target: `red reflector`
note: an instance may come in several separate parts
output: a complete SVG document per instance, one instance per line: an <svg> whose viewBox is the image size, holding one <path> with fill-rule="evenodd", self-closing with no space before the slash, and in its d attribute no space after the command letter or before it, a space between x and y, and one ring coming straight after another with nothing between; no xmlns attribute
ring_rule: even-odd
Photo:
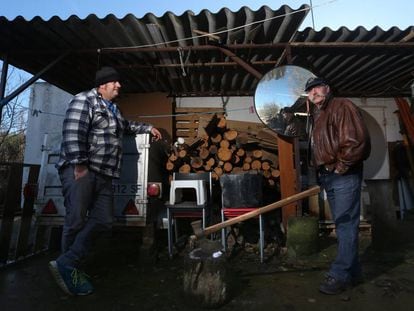
<svg viewBox="0 0 414 311"><path fill-rule="evenodd" d="M42 214L57 214L58 212L56 207L52 199L49 199L48 201L42 210Z"/></svg>
<svg viewBox="0 0 414 311"><path fill-rule="evenodd" d="M154 184L148 184L147 191L147 195L151 197L158 197L160 194L160 185L156 183L152 183Z"/></svg>
<svg viewBox="0 0 414 311"><path fill-rule="evenodd" d="M130 199L127 204L123 211L123 215L139 215L139 212L133 200L131 199Z"/></svg>

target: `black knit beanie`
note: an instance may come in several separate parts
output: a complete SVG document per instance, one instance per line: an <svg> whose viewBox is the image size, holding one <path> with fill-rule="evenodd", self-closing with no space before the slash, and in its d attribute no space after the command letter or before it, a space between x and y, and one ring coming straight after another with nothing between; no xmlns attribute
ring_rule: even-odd
<svg viewBox="0 0 414 311"><path fill-rule="evenodd" d="M116 81L120 81L120 76L119 74L114 68L110 67L103 67L96 72L95 81L95 87L97 87L103 84L110 82Z"/></svg>

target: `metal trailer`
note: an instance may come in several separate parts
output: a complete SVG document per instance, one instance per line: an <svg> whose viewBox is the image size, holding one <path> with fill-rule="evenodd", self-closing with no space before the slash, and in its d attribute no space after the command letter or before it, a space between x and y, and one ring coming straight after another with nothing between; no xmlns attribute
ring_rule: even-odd
<svg viewBox="0 0 414 311"><path fill-rule="evenodd" d="M140 226L145 226L147 223L147 212L148 198L147 199L148 172L149 134L140 134L135 136L126 136L123 143L123 163L121 169L121 179L115 179L113 183L114 199L114 219L115 225ZM61 137L61 133L44 133L44 143L40 147L42 151L41 165L38 182L38 191L34 206L38 225L61 225L65 214L64 201L62 194L62 188L55 164L58 160Z"/></svg>

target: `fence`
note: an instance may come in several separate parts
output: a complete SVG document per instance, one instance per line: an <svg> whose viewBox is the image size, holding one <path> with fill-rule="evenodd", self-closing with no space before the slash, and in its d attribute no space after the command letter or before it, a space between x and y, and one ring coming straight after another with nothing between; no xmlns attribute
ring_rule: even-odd
<svg viewBox="0 0 414 311"><path fill-rule="evenodd" d="M38 251L42 248L42 243L36 235L37 231L34 216L34 201L36 197L37 187L37 182L41 165L35 165L19 163L0 163L0 266L26 257Z"/></svg>

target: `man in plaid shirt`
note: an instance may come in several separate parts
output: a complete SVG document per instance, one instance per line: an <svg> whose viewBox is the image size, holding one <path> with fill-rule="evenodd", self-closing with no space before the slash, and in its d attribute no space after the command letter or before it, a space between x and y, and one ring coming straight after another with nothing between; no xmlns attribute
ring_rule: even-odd
<svg viewBox="0 0 414 311"><path fill-rule="evenodd" d="M60 158L56 166L59 171L65 203L66 214L62 237L62 253L56 260L49 263L49 267L59 286L67 293L73 295L86 295L93 292L93 287L84 272L79 269L80 265L85 258L95 238L102 232L110 229L112 225L112 178L119 178L122 153L122 138L124 133L151 133L157 141L162 137L158 129L149 124L125 120L116 105L112 101L119 93L121 87L119 73L111 67L104 67L96 72L95 87L91 90L77 94L69 104L63 125L61 149Z"/></svg>

